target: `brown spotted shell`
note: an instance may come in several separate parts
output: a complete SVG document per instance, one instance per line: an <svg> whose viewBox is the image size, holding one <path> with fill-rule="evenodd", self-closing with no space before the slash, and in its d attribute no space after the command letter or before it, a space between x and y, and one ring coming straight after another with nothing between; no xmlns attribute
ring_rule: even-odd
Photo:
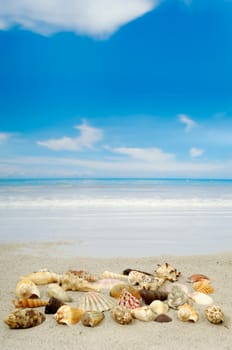
<svg viewBox="0 0 232 350"><path fill-rule="evenodd" d="M208 321L214 324L220 324L220 323L224 322L224 314L220 307L215 305L209 305L205 310L205 314Z"/></svg>
<svg viewBox="0 0 232 350"><path fill-rule="evenodd" d="M114 308L113 308L111 312L111 315L113 319L117 322L122 325L126 325L132 322L132 317L130 309L127 308L123 306L118 306Z"/></svg>
<svg viewBox="0 0 232 350"><path fill-rule="evenodd" d="M203 279L197 282L193 283L193 288L195 291L207 294L210 294L214 293L214 289L210 281L206 279Z"/></svg>
<svg viewBox="0 0 232 350"><path fill-rule="evenodd" d="M11 313L10 313L4 321L10 328L14 329L18 329L23 328L21 329L33 327L39 325L44 322L45 318L44 314L36 310L30 309L18 309Z"/></svg>

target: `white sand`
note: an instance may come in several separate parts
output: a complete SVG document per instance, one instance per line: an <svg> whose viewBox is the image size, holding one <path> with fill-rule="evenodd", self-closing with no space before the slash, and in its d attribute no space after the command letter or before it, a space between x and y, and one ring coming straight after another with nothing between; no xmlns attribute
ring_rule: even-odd
<svg viewBox="0 0 232 350"><path fill-rule="evenodd" d="M43 247L34 245L34 249L22 250L19 245L0 245L0 278L1 304L0 313L1 319L0 328L1 350L26 349L63 349L74 350L78 349L93 350L98 349L123 350L152 349L156 350L163 349L178 350L195 349L202 350L209 349L232 350L231 316L232 312L232 280L231 276L232 264L232 253L226 253L214 255L184 256L186 257L163 256L146 258L102 258L85 258L76 256L69 258L64 256L56 255L57 246L50 243ZM65 272L69 269L86 269L95 274L99 274L105 270L120 272L126 268L135 268L151 272L155 270L158 263L168 262L182 272L181 282L186 282L187 277L194 273L204 273L210 277L215 288L213 296L215 303L221 307L225 314L225 323L221 325L210 324L204 317L204 306L196 306L201 318L197 323L185 323L177 320L176 312L172 310L168 313L174 320L165 324L153 322L147 323L135 320L128 326L119 325L111 319L110 313L106 312L105 318L101 324L94 328L85 327L80 323L70 327L63 325L58 325L51 315L46 315L46 321L41 325L33 328L22 330L11 330L2 320L14 309L11 302L15 297L15 286L20 276L27 274L45 267L59 273ZM74 298L73 305L76 305L82 294L78 292L70 292ZM44 298L46 297L45 288L41 288ZM45 310L41 307L40 312Z"/></svg>

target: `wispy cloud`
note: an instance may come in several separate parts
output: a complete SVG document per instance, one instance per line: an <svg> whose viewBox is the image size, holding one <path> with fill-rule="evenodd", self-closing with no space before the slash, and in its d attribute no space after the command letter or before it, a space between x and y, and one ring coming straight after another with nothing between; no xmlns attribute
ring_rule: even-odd
<svg viewBox="0 0 232 350"><path fill-rule="evenodd" d="M81 125L75 126L76 129L80 131L80 136L73 138L65 136L61 138L55 139L51 139L43 141L37 141L38 146L43 146L55 151L65 150L66 151L79 151L83 149L89 149L93 148L96 143L101 140L103 136L103 132L101 129L92 127L93 126L88 125L86 121L84 121Z"/></svg>
<svg viewBox="0 0 232 350"><path fill-rule="evenodd" d="M172 154L163 152L161 149L157 148L131 148L123 147L121 148L115 148L114 147L113 152L122 154L127 155L135 159L137 159L149 162L165 162L169 160L169 161L174 159L176 157Z"/></svg>
<svg viewBox="0 0 232 350"><path fill-rule="evenodd" d="M194 147L192 147L189 152L190 152L190 156L194 158L196 157L200 157L204 152L204 150Z"/></svg>
<svg viewBox="0 0 232 350"><path fill-rule="evenodd" d="M62 31L72 31L80 34L84 34L95 37L105 37L109 36L116 31L122 26L152 10L160 4L161 0L68 0L42 0L38 1L32 0L8 0L0 2L0 28L7 29L16 24L22 27L44 35L48 35Z"/></svg>
<svg viewBox="0 0 232 350"><path fill-rule="evenodd" d="M9 139L10 135L11 134L7 133L0 132L0 144L4 142Z"/></svg>
<svg viewBox="0 0 232 350"><path fill-rule="evenodd" d="M185 114L182 114L178 115L178 117L179 121L185 125L185 129L187 133L188 132L192 129L198 125L196 122L186 115Z"/></svg>

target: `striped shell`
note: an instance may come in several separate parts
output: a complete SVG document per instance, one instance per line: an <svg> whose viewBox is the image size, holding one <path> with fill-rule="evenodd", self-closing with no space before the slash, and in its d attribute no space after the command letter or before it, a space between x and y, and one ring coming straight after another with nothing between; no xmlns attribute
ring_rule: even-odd
<svg viewBox="0 0 232 350"><path fill-rule="evenodd" d="M36 310L30 309L16 309L14 312L10 313L4 321L10 328L15 329L20 329L30 328L39 325L44 322L45 318L44 314Z"/></svg>
<svg viewBox="0 0 232 350"><path fill-rule="evenodd" d="M15 307L18 308L33 308L45 306L47 305L48 301L34 298L30 299L24 299L20 298L22 299L14 300L12 301Z"/></svg>
<svg viewBox="0 0 232 350"><path fill-rule="evenodd" d="M123 306L130 309L134 309L138 307L141 307L140 301L129 292L127 290L123 290L123 292L120 298L119 299L118 304L119 306Z"/></svg>
<svg viewBox="0 0 232 350"><path fill-rule="evenodd" d="M118 306L114 308L113 308L111 312L111 315L114 320L118 323L122 325L126 325L132 322L132 317L130 309L127 308L123 306Z"/></svg>
<svg viewBox="0 0 232 350"><path fill-rule="evenodd" d="M186 303L186 304L180 306L177 312L178 319L184 322L190 321L193 322L197 322L199 318L199 316L198 314L193 307Z"/></svg>
<svg viewBox="0 0 232 350"><path fill-rule="evenodd" d="M21 278L16 285L15 292L17 297L20 298L40 298L40 292L38 288L35 283L28 279L24 278Z"/></svg>
<svg viewBox="0 0 232 350"><path fill-rule="evenodd" d="M112 300L108 297L107 297L100 293L96 292L88 292L83 298L79 306L80 308L86 311L101 311L99 312L106 311L112 309L115 305L114 300Z"/></svg>
<svg viewBox="0 0 232 350"><path fill-rule="evenodd" d="M219 324L224 322L224 314L220 307L215 305L210 305L212 306L208 306L205 310L205 314L208 321L214 324Z"/></svg>
<svg viewBox="0 0 232 350"><path fill-rule="evenodd" d="M211 294L214 293L214 289L210 281L205 279L203 279L197 282L193 283L193 288L195 291L207 294Z"/></svg>

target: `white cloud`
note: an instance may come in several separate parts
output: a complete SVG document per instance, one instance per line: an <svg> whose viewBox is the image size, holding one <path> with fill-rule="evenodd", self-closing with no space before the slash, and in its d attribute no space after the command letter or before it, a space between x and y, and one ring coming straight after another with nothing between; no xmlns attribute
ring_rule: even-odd
<svg viewBox="0 0 232 350"><path fill-rule="evenodd" d="M41 0L37 1L33 0L7 0L0 2L0 28L7 29L15 24L19 25L23 28L45 35L49 35L61 31L72 31L79 34L85 34L94 37L106 37L117 31L120 27L152 10L160 4L161 0L68 0Z"/></svg>
<svg viewBox="0 0 232 350"><path fill-rule="evenodd" d="M10 134L6 133L0 132L0 144L6 141L10 136Z"/></svg>
<svg viewBox="0 0 232 350"><path fill-rule="evenodd" d="M123 147L121 148L117 148L113 149L114 152L122 154L127 155L135 159L137 159L149 162L165 162L169 160L172 160L176 157L172 154L166 153L161 150L158 148L146 148L148 149L140 148L131 148Z"/></svg>
<svg viewBox="0 0 232 350"><path fill-rule="evenodd" d="M190 154L192 158L201 156L204 152L204 150L194 147L193 146L190 150Z"/></svg>
<svg viewBox="0 0 232 350"><path fill-rule="evenodd" d="M192 129L197 126L197 123L186 115L184 114L180 114L179 116L178 114L179 121L185 125L185 129L187 133L188 132Z"/></svg>
<svg viewBox="0 0 232 350"><path fill-rule="evenodd" d="M63 150L68 151L79 151L86 148L89 149L93 148L94 144L101 140L103 136L103 133L101 129L92 127L90 126L84 121L81 125L77 126L75 126L76 129L80 131L80 136L73 138L65 136L61 138L57 139L51 139L44 141L37 141L37 145L43 146L55 151Z"/></svg>

